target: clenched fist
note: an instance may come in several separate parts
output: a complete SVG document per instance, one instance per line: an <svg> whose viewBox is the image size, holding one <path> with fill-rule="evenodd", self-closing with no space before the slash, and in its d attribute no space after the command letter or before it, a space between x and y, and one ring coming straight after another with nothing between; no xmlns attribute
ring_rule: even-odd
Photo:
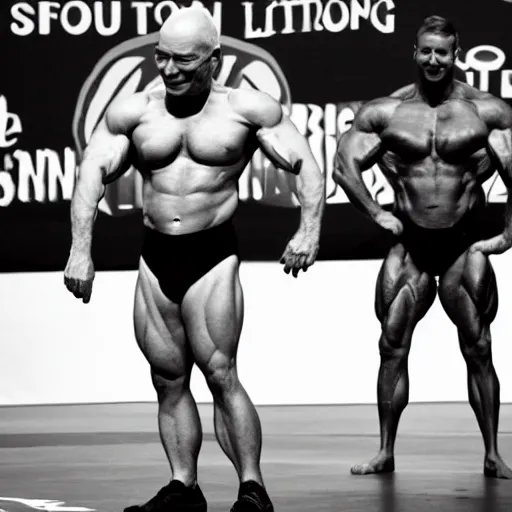
<svg viewBox="0 0 512 512"><path fill-rule="evenodd" d="M69 257L64 273L64 282L68 290L77 298L82 299L85 304L89 303L91 297L94 277L95 273L93 262L90 253L72 250Z"/></svg>

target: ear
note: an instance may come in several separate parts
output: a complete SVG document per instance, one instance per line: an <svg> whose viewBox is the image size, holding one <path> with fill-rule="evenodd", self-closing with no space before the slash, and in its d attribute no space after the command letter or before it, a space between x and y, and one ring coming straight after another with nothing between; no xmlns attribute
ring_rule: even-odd
<svg viewBox="0 0 512 512"><path fill-rule="evenodd" d="M222 57L222 51L220 47L218 47L214 49L212 53L211 58L219 62L221 61Z"/></svg>
<svg viewBox="0 0 512 512"><path fill-rule="evenodd" d="M415 44L413 47L413 59L417 58L416 57L417 48Z"/></svg>
<svg viewBox="0 0 512 512"><path fill-rule="evenodd" d="M213 75L215 76L219 73L222 66L223 58L223 53L220 47L218 47L213 50L211 57Z"/></svg>

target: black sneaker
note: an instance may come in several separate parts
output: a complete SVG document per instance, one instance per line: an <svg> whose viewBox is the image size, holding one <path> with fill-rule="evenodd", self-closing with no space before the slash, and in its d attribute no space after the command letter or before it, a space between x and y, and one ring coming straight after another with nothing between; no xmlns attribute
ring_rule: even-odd
<svg viewBox="0 0 512 512"><path fill-rule="evenodd" d="M241 484L238 494L238 498L230 512L274 512L274 509L269 497L264 487L253 481L248 481Z"/></svg>
<svg viewBox="0 0 512 512"><path fill-rule="evenodd" d="M187 487L180 481L174 480L164 487L152 498L147 503L140 505L130 506L124 509L124 512L207 512L207 504L204 496L198 485L193 488Z"/></svg>

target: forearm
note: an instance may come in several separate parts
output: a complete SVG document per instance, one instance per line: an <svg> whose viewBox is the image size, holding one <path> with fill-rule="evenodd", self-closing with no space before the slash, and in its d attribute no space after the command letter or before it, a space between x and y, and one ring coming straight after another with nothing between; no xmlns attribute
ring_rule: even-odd
<svg viewBox="0 0 512 512"><path fill-rule="evenodd" d="M356 162L347 163L337 162L333 175L333 181L342 188L353 205L363 213L373 219L384 210L373 198L367 188L362 178L362 174L360 171Z"/></svg>
<svg viewBox="0 0 512 512"><path fill-rule="evenodd" d="M297 195L301 208L300 230L301 229L309 233L320 234L321 223L325 204L325 191L324 180L319 170L311 171L305 167L297 179Z"/></svg>
<svg viewBox="0 0 512 512"><path fill-rule="evenodd" d="M99 202L105 193L105 186L103 183L103 176L100 168L91 163L85 162L81 166L71 203L71 219L72 241L72 250L82 251L87 252L91 252L93 228Z"/></svg>

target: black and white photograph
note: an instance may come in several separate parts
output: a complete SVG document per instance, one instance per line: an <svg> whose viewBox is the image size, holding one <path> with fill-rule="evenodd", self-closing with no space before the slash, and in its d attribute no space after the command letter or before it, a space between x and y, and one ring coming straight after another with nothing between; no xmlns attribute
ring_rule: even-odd
<svg viewBox="0 0 512 512"><path fill-rule="evenodd" d="M512 205L512 0L89 0L9 1L1 3L0 172L0 512L489 512L512 511Z"/></svg>

